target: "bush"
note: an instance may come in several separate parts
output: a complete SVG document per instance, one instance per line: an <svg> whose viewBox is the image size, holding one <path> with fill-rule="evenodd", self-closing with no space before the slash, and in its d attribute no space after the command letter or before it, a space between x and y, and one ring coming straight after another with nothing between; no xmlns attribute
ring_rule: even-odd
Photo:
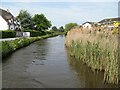
<svg viewBox="0 0 120 90"><path fill-rule="evenodd" d="M65 30L68 31L72 29L74 27L79 25L76 23L69 23L65 25Z"/></svg>
<svg viewBox="0 0 120 90"><path fill-rule="evenodd" d="M0 31L1 35L2 33L2 38L11 38L16 37L16 32L11 30L6 30L4 31Z"/></svg>
<svg viewBox="0 0 120 90"><path fill-rule="evenodd" d="M33 30L25 30L22 32L30 32L30 37L32 37L41 36L42 34L42 32Z"/></svg>
<svg viewBox="0 0 120 90"><path fill-rule="evenodd" d="M53 26L52 29L54 31L58 31L57 27L55 26Z"/></svg>
<svg viewBox="0 0 120 90"><path fill-rule="evenodd" d="M49 31L45 31L46 34L51 34L56 32L52 30L51 30Z"/></svg>

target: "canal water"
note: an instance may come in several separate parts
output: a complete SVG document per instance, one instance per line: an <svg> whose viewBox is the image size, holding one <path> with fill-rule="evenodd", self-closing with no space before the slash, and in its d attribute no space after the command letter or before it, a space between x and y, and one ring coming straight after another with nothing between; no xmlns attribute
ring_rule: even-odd
<svg viewBox="0 0 120 90"><path fill-rule="evenodd" d="M103 81L103 73L94 73L85 65L81 63L83 62L77 62L74 58L69 56L66 49L64 45L64 41L65 39L64 35L61 35L54 37L46 39L45 39L35 42L32 44L28 46L18 50L14 52L2 61L2 84L3 88L94 88L111 87L109 86L104 84Z"/></svg>

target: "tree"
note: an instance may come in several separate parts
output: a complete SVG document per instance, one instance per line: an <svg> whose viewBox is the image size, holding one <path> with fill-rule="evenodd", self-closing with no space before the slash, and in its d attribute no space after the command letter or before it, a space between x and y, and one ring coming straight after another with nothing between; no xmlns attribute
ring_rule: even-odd
<svg viewBox="0 0 120 90"><path fill-rule="evenodd" d="M34 29L41 31L47 29L51 27L51 22L48 20L47 19L43 14L35 14L33 18L32 17L33 23L33 24L36 28Z"/></svg>
<svg viewBox="0 0 120 90"><path fill-rule="evenodd" d="M53 26L52 29L54 31L58 31L57 27L55 26Z"/></svg>
<svg viewBox="0 0 120 90"><path fill-rule="evenodd" d="M79 25L76 23L69 23L65 25L65 30L68 31L74 27Z"/></svg>
<svg viewBox="0 0 120 90"><path fill-rule="evenodd" d="M59 31L62 32L64 32L64 29L62 25L60 28L59 26Z"/></svg>
<svg viewBox="0 0 120 90"><path fill-rule="evenodd" d="M17 18L20 19L22 28L27 29L32 29L33 28L32 17L30 13L29 13L25 10L20 10L19 15L18 14Z"/></svg>

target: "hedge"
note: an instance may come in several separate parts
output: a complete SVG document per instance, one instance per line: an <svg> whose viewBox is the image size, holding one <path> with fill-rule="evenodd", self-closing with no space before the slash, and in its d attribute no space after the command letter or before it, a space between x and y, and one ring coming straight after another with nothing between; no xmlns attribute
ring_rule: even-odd
<svg viewBox="0 0 120 90"><path fill-rule="evenodd" d="M23 32L30 32L30 37L35 37L49 34L56 33L53 31L45 31L47 30L42 31L30 30L23 30ZM12 38L16 37L16 31L8 30L3 30L5 31L0 31L0 35L3 36L0 38Z"/></svg>
<svg viewBox="0 0 120 90"><path fill-rule="evenodd" d="M33 30L25 30L22 32L30 32L30 37L34 37L43 35L42 32Z"/></svg>
<svg viewBox="0 0 120 90"><path fill-rule="evenodd" d="M5 31L0 31L0 34L3 34L1 35L2 37L0 38L11 38L16 37L16 32L11 30L3 30Z"/></svg>
<svg viewBox="0 0 120 90"><path fill-rule="evenodd" d="M55 33L54 31L48 31L46 30L42 31L30 30L23 30L23 32L30 32L30 37L42 36L43 35Z"/></svg>

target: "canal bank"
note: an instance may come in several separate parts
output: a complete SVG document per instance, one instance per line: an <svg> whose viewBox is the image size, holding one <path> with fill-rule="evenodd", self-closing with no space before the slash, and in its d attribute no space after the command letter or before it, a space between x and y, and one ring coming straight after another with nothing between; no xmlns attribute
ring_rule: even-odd
<svg viewBox="0 0 120 90"><path fill-rule="evenodd" d="M90 70L90 69L81 63L75 62L77 61L73 58L69 56L69 53L67 53L67 49L64 46L64 42L65 38L64 35L60 35L55 37L43 39L33 43L26 47L20 49L15 52L14 52L6 58L3 59L3 66L2 64L3 70L2 69L3 73L2 81L3 83L3 88L105 88L112 87L103 83L103 73L99 73L99 72L96 74L91 71Z"/></svg>
<svg viewBox="0 0 120 90"><path fill-rule="evenodd" d="M1 41L0 44L0 51L2 54L2 58L3 58L12 53L12 52L17 50L23 47L27 46L32 43L39 40L51 37L56 36L64 33L54 33L52 34L48 34L43 36L33 37L22 37L14 40L6 41Z"/></svg>

